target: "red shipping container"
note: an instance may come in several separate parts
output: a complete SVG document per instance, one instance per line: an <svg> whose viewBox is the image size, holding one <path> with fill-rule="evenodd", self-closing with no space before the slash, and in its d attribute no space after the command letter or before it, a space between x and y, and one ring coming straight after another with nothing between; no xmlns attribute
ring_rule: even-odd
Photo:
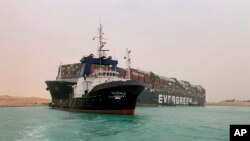
<svg viewBox="0 0 250 141"><path fill-rule="evenodd" d="M153 82L160 83L160 78L159 77L155 77L155 81Z"/></svg>
<svg viewBox="0 0 250 141"><path fill-rule="evenodd" d="M150 83L150 79L149 74L144 74L144 82L146 83Z"/></svg>
<svg viewBox="0 0 250 141"><path fill-rule="evenodd" d="M144 83L144 74L143 73L139 73L139 77L138 75L139 81L143 81Z"/></svg>
<svg viewBox="0 0 250 141"><path fill-rule="evenodd" d="M139 79L138 76L139 78L137 70L131 68L130 71L130 76L132 80L138 80Z"/></svg>
<svg viewBox="0 0 250 141"><path fill-rule="evenodd" d="M90 73L93 73L95 70L95 65L93 64L91 64L90 69Z"/></svg>

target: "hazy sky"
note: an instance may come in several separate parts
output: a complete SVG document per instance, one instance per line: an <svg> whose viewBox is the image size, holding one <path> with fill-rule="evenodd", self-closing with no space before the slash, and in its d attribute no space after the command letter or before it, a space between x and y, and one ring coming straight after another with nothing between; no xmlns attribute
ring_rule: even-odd
<svg viewBox="0 0 250 141"><path fill-rule="evenodd" d="M185 80L189 81L193 84L199 84L206 88L207 94L207 101L217 101L225 99L250 99L250 0L122 0L39 0L0 0L0 95L31 96L51 98L49 92L45 90L46 86L44 80L54 80L57 74L58 66L62 60L63 64L70 63L77 63L83 55L87 55L91 53L96 53L97 46L97 42L92 39L96 34L101 14L101 21L104 27L105 36L107 39L107 48L111 50L110 54L119 60L119 66L125 66L125 62L123 59L126 47L132 49L132 67L154 72L169 77L175 77L180 80Z"/></svg>

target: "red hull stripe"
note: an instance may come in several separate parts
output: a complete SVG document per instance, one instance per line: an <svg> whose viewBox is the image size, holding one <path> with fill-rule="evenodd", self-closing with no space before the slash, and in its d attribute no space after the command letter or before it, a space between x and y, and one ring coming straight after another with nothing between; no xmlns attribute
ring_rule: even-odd
<svg viewBox="0 0 250 141"><path fill-rule="evenodd" d="M156 107L160 105L158 104L137 104L137 106L154 106L152 107L156 106Z"/></svg>
<svg viewBox="0 0 250 141"><path fill-rule="evenodd" d="M74 109L64 109L62 110L68 111L79 112L94 113L109 114L113 114L128 115L134 115L134 110L130 109L132 110L88 110Z"/></svg>

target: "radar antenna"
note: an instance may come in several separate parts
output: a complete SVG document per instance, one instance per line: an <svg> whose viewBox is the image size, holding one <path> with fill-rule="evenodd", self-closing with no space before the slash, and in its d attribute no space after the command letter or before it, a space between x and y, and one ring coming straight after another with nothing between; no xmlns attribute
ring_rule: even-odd
<svg viewBox="0 0 250 141"><path fill-rule="evenodd" d="M100 57L98 58L105 57L105 51L110 51L108 50L104 50L103 48L106 43L107 42L102 41L106 39L104 38L103 37L104 34L102 30L103 27L100 23L100 27L98 29L98 36L96 36L92 39L95 40L96 38L99 39L99 46L97 50L97 55Z"/></svg>

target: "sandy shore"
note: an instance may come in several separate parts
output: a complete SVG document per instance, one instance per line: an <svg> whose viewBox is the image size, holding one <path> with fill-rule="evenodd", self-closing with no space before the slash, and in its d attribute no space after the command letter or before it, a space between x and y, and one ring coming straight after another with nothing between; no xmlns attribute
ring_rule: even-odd
<svg viewBox="0 0 250 141"><path fill-rule="evenodd" d="M22 97L6 96L8 95L1 96L0 94L0 107L14 107L31 106L35 106L48 105L51 101L50 99L46 99L34 97Z"/></svg>
<svg viewBox="0 0 250 141"><path fill-rule="evenodd" d="M209 102L207 103L206 104L206 105L211 106L239 106L250 107L250 102Z"/></svg>

